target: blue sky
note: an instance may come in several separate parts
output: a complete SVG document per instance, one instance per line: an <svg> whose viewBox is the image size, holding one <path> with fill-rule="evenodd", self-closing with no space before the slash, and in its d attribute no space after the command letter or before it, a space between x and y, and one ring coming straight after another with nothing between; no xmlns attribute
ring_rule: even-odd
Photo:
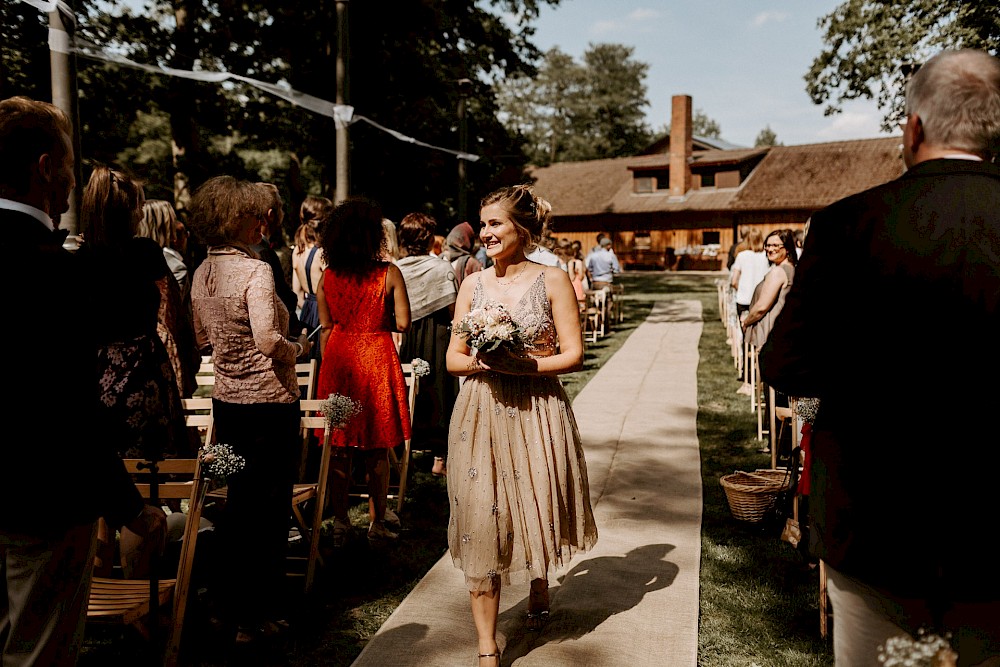
<svg viewBox="0 0 1000 667"><path fill-rule="evenodd" d="M804 76L824 44L816 21L842 4L840 0L565 0L555 9L543 6L534 41L543 51L556 46L579 61L591 43L615 43L634 47L633 59L649 64L647 76L647 122L657 131L669 122L671 96L678 94L691 95L693 108L702 110L720 125L722 138L737 145L752 146L759 132L768 125L785 145L885 136L879 127L882 115L874 102L860 101L846 105L841 115L823 116L823 107L813 104L805 91Z"/></svg>

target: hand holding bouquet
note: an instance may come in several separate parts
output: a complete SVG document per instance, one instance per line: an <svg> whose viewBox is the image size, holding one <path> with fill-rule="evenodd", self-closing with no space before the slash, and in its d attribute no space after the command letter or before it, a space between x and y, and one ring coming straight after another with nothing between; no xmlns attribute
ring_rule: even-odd
<svg viewBox="0 0 1000 667"><path fill-rule="evenodd" d="M510 350L520 349L523 345L522 333L514 321L508 309L502 303L490 302L481 307L473 309L462 318L454 327L454 332L462 336L470 347L478 351L487 353L495 351L502 346L507 346Z"/></svg>

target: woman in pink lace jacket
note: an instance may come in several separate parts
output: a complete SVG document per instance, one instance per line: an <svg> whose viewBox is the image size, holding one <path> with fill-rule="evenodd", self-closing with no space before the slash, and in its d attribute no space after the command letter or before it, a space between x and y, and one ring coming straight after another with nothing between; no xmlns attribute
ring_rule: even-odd
<svg viewBox="0 0 1000 667"><path fill-rule="evenodd" d="M221 595L225 620L238 626L236 642L246 642L273 634L282 623L284 565L292 488L299 450L300 393L295 372L296 359L308 353L311 344L304 333L295 341L287 339L289 314L276 293L270 265L259 259L251 247L261 241L261 223L270 205L270 195L259 185L220 175L205 182L192 197L190 225L193 233L208 247L208 255L196 271L191 285L196 338L203 352L211 349L215 373L213 409L217 442L230 445L246 461L244 468L229 478L225 514L217 526L225 557Z"/></svg>

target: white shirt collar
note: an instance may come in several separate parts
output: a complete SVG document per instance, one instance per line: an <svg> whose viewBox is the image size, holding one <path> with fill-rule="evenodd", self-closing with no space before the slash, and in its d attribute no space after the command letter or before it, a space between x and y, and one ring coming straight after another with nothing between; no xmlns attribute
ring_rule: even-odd
<svg viewBox="0 0 1000 667"><path fill-rule="evenodd" d="M950 153L952 154L943 155L942 158L945 159L957 159L982 162L984 160L980 157L972 154L966 153Z"/></svg>
<svg viewBox="0 0 1000 667"><path fill-rule="evenodd" d="M4 198L0 198L0 209L11 210L27 214L35 218L45 225L50 231L54 231L54 227L52 221L45 212L30 205Z"/></svg>

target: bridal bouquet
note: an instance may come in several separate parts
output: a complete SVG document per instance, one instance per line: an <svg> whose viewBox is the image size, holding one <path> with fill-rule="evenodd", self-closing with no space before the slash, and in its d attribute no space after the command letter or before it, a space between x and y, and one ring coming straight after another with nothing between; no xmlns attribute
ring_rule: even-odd
<svg viewBox="0 0 1000 667"><path fill-rule="evenodd" d="M335 393L331 393L328 398L323 401L322 406L322 413L325 418L330 424L331 429L341 429L362 410L362 404L346 396Z"/></svg>
<svg viewBox="0 0 1000 667"><path fill-rule="evenodd" d="M523 346L522 332L515 323L509 311L502 303L488 303L481 307L473 309L468 313L454 326L453 330L464 338L467 344L474 349L487 352L491 352L506 344L516 348Z"/></svg>
<svg viewBox="0 0 1000 667"><path fill-rule="evenodd" d="M231 446L227 444L216 443L203 446L200 451L200 456L204 475L209 478L224 483L226 478L241 471L246 465L245 458L234 453Z"/></svg>

